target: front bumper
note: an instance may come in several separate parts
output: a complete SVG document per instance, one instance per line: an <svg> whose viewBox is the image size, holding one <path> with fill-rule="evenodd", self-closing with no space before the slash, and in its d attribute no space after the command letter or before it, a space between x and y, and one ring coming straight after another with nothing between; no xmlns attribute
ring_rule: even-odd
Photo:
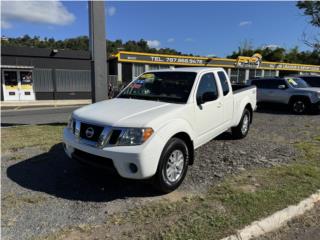
<svg viewBox="0 0 320 240"><path fill-rule="evenodd" d="M71 159L77 152L87 153L91 155L97 156L100 162L105 159L105 161L112 161L114 167L119 175L125 178L136 179L143 179L152 177L156 173L160 157L165 143L159 135L155 134L142 145L134 146L118 146L106 147L102 149L88 145L76 138L74 134L67 128L65 128L63 140L65 145L65 152ZM81 159L90 164L90 158L86 159L86 155L82 154ZM132 171L130 164L134 164L137 168L136 172ZM92 161L92 165L97 165L95 161Z"/></svg>
<svg viewBox="0 0 320 240"><path fill-rule="evenodd" d="M316 111L320 111L320 99L319 101L312 103L311 106L312 110Z"/></svg>

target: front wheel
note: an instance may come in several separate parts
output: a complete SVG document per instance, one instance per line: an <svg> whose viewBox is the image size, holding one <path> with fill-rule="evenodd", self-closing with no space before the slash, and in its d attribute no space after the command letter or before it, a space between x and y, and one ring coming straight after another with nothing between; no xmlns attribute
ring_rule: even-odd
<svg viewBox="0 0 320 240"><path fill-rule="evenodd" d="M154 178L154 182L153 183L155 188L164 193L168 193L178 188L184 179L187 172L189 161L189 151L187 146L185 142L178 138L172 138L166 145L162 153L158 167L157 172Z"/></svg>
<svg viewBox="0 0 320 240"><path fill-rule="evenodd" d="M244 138L248 134L250 126L250 121L251 115L249 110L247 109L245 109L243 113L242 117L239 124L231 129L232 130L232 134L235 139L240 139Z"/></svg>
<svg viewBox="0 0 320 240"><path fill-rule="evenodd" d="M298 114L302 114L306 112L309 106L309 105L308 101L307 101L303 99L298 99L291 101L291 109L293 113Z"/></svg>

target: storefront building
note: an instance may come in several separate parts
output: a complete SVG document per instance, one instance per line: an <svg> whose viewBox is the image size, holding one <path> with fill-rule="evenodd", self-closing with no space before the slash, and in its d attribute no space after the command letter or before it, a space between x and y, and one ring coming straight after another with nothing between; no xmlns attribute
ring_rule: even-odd
<svg viewBox="0 0 320 240"><path fill-rule="evenodd" d="M90 62L89 53L85 51L56 50L40 48L18 47L9 47L1 46L1 100L9 101L30 100L65 99L82 98L90 98L91 85L90 82Z"/></svg>
<svg viewBox="0 0 320 240"><path fill-rule="evenodd" d="M275 62L260 61L260 62L251 61L252 58L242 57L239 59L213 58L170 55L130 52L121 51L115 55L112 61L117 63L117 68L116 73L119 81L128 82L142 73L146 71L160 69L186 67L221 67L225 69L230 78L233 83L245 83L247 79L258 77L271 77L280 76L280 77L293 74L320 74L320 66Z"/></svg>
<svg viewBox="0 0 320 240"><path fill-rule="evenodd" d="M91 98L91 86L90 57L89 52L85 51L59 50L55 49L1 46L1 100L8 101L42 100L53 99L86 99ZM111 57L106 64L108 64L108 81L118 88L122 85L126 84L145 71L160 69L187 67L223 67L227 72L233 83L245 83L248 79L256 77L264 77L283 76L293 74L320 74L320 66L285 63L266 62L260 59L244 57L236 59L197 57L158 54L142 53L121 51Z"/></svg>

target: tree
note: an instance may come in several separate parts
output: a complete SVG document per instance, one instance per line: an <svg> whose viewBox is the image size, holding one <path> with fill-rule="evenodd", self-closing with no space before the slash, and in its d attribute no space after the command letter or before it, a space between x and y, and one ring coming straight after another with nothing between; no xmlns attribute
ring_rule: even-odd
<svg viewBox="0 0 320 240"><path fill-rule="evenodd" d="M298 47L295 47L291 49L286 49L278 47L274 48L269 47L265 47L253 49L247 49L245 50L240 47L239 47L238 51L235 51L230 55L226 57L235 59L239 56L251 56L255 53L260 53L262 56L262 61L283 62L293 63L310 64L319 65L320 63L320 51L316 49L312 51L299 51Z"/></svg>
<svg viewBox="0 0 320 240"><path fill-rule="evenodd" d="M300 9L304 10L304 15L309 16L311 17L310 22L313 25L317 27L320 27L320 2L318 1L298 1L297 3L297 7Z"/></svg>
<svg viewBox="0 0 320 240"><path fill-rule="evenodd" d="M61 49L82 50L89 51L89 38L86 36L81 36L57 41L53 38L46 38L46 36L43 40L38 36L34 36L33 38L28 35L24 35L24 36L16 38L8 38L8 41L3 41L0 43L4 46L14 46L27 47L50 48ZM124 43L122 40L118 39L114 41L107 40L107 52L109 56L121 50L141 52L158 53L164 53L169 54L182 55L182 53L170 48L162 48L160 49L150 48L145 40L141 39L137 41L131 40Z"/></svg>
<svg viewBox="0 0 320 240"><path fill-rule="evenodd" d="M310 24L318 28L320 28L320 1L315 0L317 1L298 1L296 5L297 5L298 8L303 10L303 14L311 18L309 19ZM320 33L319 33L315 36L312 37L312 40L308 39L307 34L303 32L303 39L305 43L306 44L312 48L320 50Z"/></svg>

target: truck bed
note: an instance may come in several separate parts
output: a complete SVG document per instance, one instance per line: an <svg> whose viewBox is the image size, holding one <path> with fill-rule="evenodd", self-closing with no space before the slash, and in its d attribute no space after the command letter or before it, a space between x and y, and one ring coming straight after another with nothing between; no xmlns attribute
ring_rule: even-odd
<svg viewBox="0 0 320 240"><path fill-rule="evenodd" d="M256 106L256 86L238 85L232 85L233 91L234 101L233 122L232 126L236 126L239 124L245 105L250 104L252 108L252 110L255 110Z"/></svg>
<svg viewBox="0 0 320 240"><path fill-rule="evenodd" d="M236 94L241 92L244 91L255 88L255 86L250 86L242 84L232 84L233 95L234 94Z"/></svg>

